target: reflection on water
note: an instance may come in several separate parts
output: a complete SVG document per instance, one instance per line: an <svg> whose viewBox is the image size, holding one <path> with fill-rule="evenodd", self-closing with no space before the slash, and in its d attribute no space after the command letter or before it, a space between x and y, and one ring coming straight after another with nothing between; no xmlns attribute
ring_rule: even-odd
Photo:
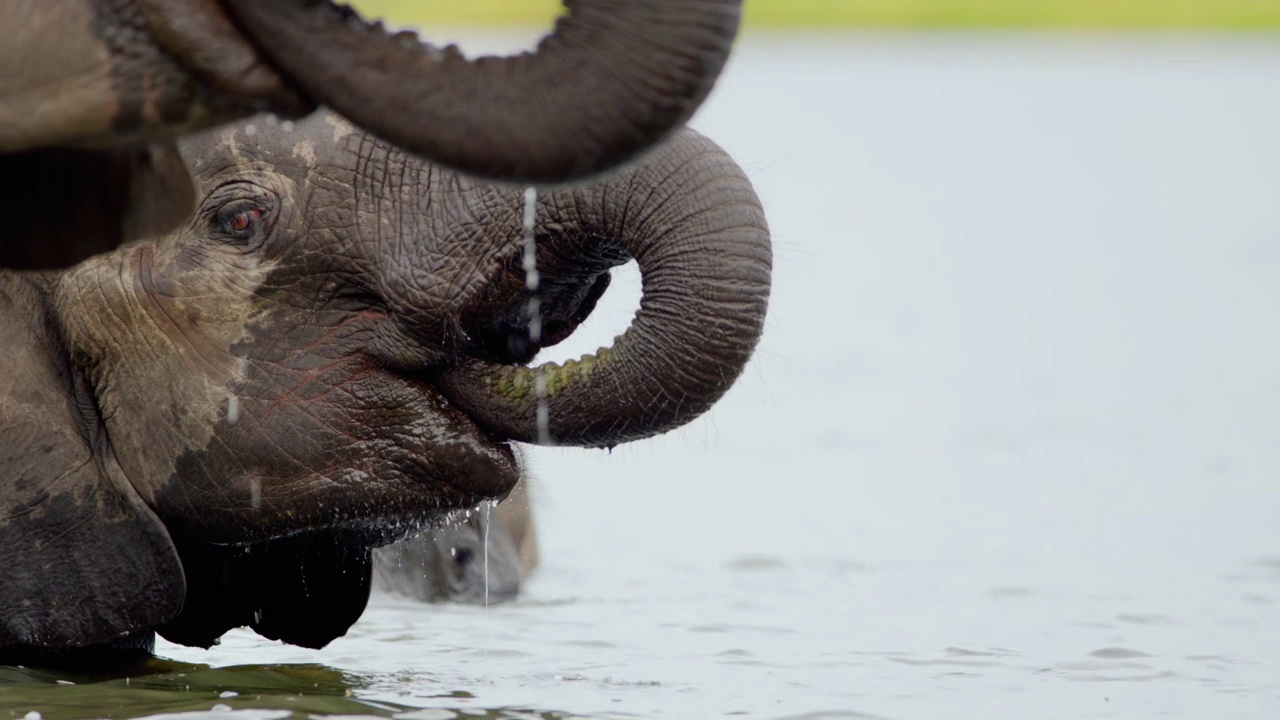
<svg viewBox="0 0 1280 720"><path fill-rule="evenodd" d="M244 665L219 668L157 660L125 677L104 678L64 672L48 672L22 668L0 668L0 707L21 718L26 710L36 710L45 720L67 720L102 717L147 717L197 712L225 712L231 710L271 710L328 715L392 715L408 708L354 700L352 689L364 685L359 678L321 665ZM276 714L253 714L257 717L280 716Z"/></svg>
<svg viewBox="0 0 1280 720"><path fill-rule="evenodd" d="M543 564L519 602L483 610L378 598L348 636L319 652L283 647L237 631L210 652L160 645L161 655L202 665L157 664L147 675L60 686L59 676L10 670L0 677L0 718L174 715L555 718L1006 718L1266 718L1280 716L1280 482L1280 338L1274 317L1280 305L1280 141L1280 42L1254 36L876 35L748 39L696 123L744 164L763 198L775 236L775 290L763 345L740 383L708 417L677 433L605 454L553 449L531 453ZM569 353L593 349L619 328L571 341ZM596 317L609 318L610 291Z"/></svg>
<svg viewBox="0 0 1280 720"><path fill-rule="evenodd" d="M501 720L560 720L573 717L564 713L510 709L457 711L409 706L357 697L371 685L369 679L316 664L280 665L242 665L217 668L158 659L126 676L116 677L0 667L0 717L9 717L50 720L85 720L93 718L152 718L213 716L261 719L318 716L355 716L399 718L403 720L447 720L458 718ZM471 699L471 693L461 690L439 695L442 701Z"/></svg>

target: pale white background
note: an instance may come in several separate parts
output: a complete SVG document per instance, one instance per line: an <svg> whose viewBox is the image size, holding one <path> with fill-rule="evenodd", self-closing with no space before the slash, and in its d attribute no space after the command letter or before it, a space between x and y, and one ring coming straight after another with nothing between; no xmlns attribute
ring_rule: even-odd
<svg viewBox="0 0 1280 720"><path fill-rule="evenodd" d="M724 144L749 172L766 204L775 239L775 290L765 340L741 382L711 414L681 432L612 452L535 451L536 499L545 564L517 606L433 609L380 599L352 634L319 653L279 647L237 632L214 654L162 646L164 654L208 663L319 662L367 677L357 696L429 708L518 708L643 718L1266 718L1280 714L1280 403L1280 42L1246 37L864 34L747 37L695 126ZM561 354L594 349L623 327L636 303L635 275L624 275L598 315ZM463 689L475 698L432 697Z"/></svg>

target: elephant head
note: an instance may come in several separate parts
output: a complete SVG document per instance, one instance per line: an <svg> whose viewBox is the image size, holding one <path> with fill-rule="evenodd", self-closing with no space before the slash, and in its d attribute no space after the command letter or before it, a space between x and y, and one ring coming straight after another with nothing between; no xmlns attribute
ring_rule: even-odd
<svg viewBox="0 0 1280 720"><path fill-rule="evenodd" d="M643 162L589 185L540 193L535 206L537 293L525 281L525 196L518 188L475 180L405 153L326 113L286 128L263 119L191 140L183 150L199 200L193 216L167 236L135 242L59 273L0 274L0 337L9 349L13 380L0 392L0 645L78 646L153 627L175 641L206 646L231 627L248 624L267 636L316 647L343 633L363 609L371 581L369 549L510 490L520 475L511 440L606 448L671 430L702 414L730 387L748 360L763 328L772 257L764 214L748 180L723 151L694 131L683 130ZM572 363L526 367L542 346L564 339L587 316L608 283L608 270L630 258L639 264L645 291L634 322L610 347ZM534 296L541 300L540 319L528 312Z"/></svg>
<svg viewBox="0 0 1280 720"><path fill-rule="evenodd" d="M323 103L385 139L433 161L476 176L519 183L555 184L587 177L631 159L678 129L706 97L724 64L738 27L741 0L568 0L567 13L536 51L515 57L467 60L455 47L435 48L406 32L392 34L325 0L12 0L0 30L0 209L10 223L0 246L0 268L59 268L129 240L167 231L185 220L195 196L171 139L265 110L294 119Z"/></svg>

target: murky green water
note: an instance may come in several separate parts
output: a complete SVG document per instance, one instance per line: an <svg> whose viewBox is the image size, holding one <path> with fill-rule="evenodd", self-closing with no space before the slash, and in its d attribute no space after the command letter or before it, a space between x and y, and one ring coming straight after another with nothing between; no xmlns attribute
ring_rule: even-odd
<svg viewBox="0 0 1280 720"><path fill-rule="evenodd" d="M378 599L350 635L317 652L279 646L238 631L212 652L162 645L164 661L124 679L0 670L0 717L200 717L370 716L412 718L1015 718L1264 718L1280 716L1280 444L1280 216L1276 200L1280 179L1280 42L1264 38L890 35L749 38L697 125L722 142L748 168L769 210L777 247L775 298L763 348L737 388L706 419L668 437L607 453L534 452L544 564L520 602L487 610ZM572 353L608 340L630 309L605 298L596 332L577 339Z"/></svg>
<svg viewBox="0 0 1280 720"><path fill-rule="evenodd" d="M23 707L36 708L42 717L54 720L62 718L133 717L183 713L240 710L280 711L330 715L389 715L407 709L352 699L353 691L366 685L361 678L321 665L236 665L221 667L157 660L122 677L12 668L0 669L0 696L16 718Z"/></svg>

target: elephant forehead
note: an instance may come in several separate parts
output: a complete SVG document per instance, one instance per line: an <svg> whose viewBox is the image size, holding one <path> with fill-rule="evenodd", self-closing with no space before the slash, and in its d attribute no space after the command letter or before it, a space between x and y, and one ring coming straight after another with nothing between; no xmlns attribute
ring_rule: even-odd
<svg viewBox="0 0 1280 720"><path fill-rule="evenodd" d="M309 166L316 164L318 157L316 153L316 147L314 142L309 139L303 139L294 143L292 156L293 154L294 159Z"/></svg>
<svg viewBox="0 0 1280 720"><path fill-rule="evenodd" d="M331 148L352 149L371 140L342 117L332 113L320 111L300 120L281 120L273 115L259 115L221 128L190 136L182 141L182 149L189 162L199 165L229 156L238 160L255 159L277 159L290 156L305 156L313 162L327 157Z"/></svg>
<svg viewBox="0 0 1280 720"><path fill-rule="evenodd" d="M332 113L317 114L314 120L310 118L305 122L314 122L327 126L331 134L333 144L339 144L349 136L353 135L357 132L356 128L349 122L340 116Z"/></svg>

